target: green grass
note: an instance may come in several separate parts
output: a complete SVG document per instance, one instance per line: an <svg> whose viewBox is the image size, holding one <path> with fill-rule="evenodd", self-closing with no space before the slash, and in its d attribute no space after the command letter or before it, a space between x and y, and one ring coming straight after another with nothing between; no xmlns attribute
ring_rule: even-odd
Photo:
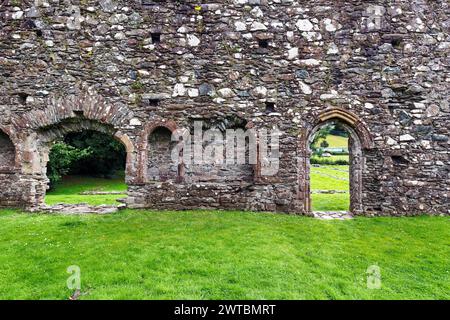
<svg viewBox="0 0 450 320"><path fill-rule="evenodd" d="M323 166L317 167L311 166L311 190L330 190L349 191L349 166ZM344 194L312 194L311 197L313 211L348 211L350 207L350 196L349 192ZM341 179L346 179L346 181L340 180Z"/></svg>
<svg viewBox="0 0 450 320"><path fill-rule="evenodd" d="M0 299L66 299L74 292L66 288L67 267L73 265L81 267L82 299L450 299L449 240L450 219L446 217L387 218L359 218L348 221L323 221L305 217L257 213L202 211L181 212L127 211L105 216L69 216L28 214L4 210L0 214ZM381 268L382 286L380 290L368 289L366 269L374 264Z"/></svg>
<svg viewBox="0 0 450 320"><path fill-rule="evenodd" d="M330 211L349 211L350 205L350 194L348 193L346 194L312 194L311 197L313 211L325 212Z"/></svg>
<svg viewBox="0 0 450 320"><path fill-rule="evenodd" d="M87 203L91 205L99 205L104 204L113 205L117 204L117 199L126 197L127 186L126 186L123 175L110 179L97 178L86 176L70 176L64 177L62 181L56 185L54 189L48 192L45 199L47 204L52 205L59 203L76 204L83 203ZM81 195L78 193L87 191L118 191L123 192L123 194L117 195Z"/></svg>
<svg viewBox="0 0 450 320"><path fill-rule="evenodd" d="M326 136L326 140L329 144L329 148L348 148L348 138L339 136L331 135ZM333 155L330 157L323 157L313 156L311 160L318 159L316 160L322 161L320 160L334 161L343 160L348 162L349 160L349 155ZM315 144L316 147L319 148L321 143L324 139L319 139Z"/></svg>
<svg viewBox="0 0 450 320"><path fill-rule="evenodd" d="M334 161L341 160L349 161L349 155L332 155L332 156L325 159L329 159Z"/></svg>
<svg viewBox="0 0 450 320"><path fill-rule="evenodd" d="M329 147L332 148L348 148L348 138L340 136L333 135L329 135L326 137L326 141L329 143ZM317 147L320 147L321 142L325 139L319 139L316 144Z"/></svg>
<svg viewBox="0 0 450 320"><path fill-rule="evenodd" d="M311 190L349 190L349 166L324 166L316 167L312 166L310 175L311 183ZM342 179L346 179L346 181L340 180L332 177L336 177Z"/></svg>

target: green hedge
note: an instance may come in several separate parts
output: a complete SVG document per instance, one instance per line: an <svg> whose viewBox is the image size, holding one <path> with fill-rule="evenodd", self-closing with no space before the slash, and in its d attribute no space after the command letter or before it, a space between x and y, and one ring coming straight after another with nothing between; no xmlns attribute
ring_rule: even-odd
<svg viewBox="0 0 450 320"><path fill-rule="evenodd" d="M327 158L316 158L312 157L310 161L311 164L328 165L349 165L349 162L350 161L341 159L335 160Z"/></svg>

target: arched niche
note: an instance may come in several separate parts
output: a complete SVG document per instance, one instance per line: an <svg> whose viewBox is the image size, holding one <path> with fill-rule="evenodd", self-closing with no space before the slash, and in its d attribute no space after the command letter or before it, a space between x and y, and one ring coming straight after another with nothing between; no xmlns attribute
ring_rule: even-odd
<svg viewBox="0 0 450 320"><path fill-rule="evenodd" d="M147 152L146 173L146 181L151 182L156 182L177 181L179 177L179 165L176 159L172 159L172 155L177 145L176 141L172 141L172 131L164 126L155 127L148 136L147 147L146 154Z"/></svg>
<svg viewBox="0 0 450 320"><path fill-rule="evenodd" d="M0 173L10 173L15 171L16 165L16 149L13 143L8 134L7 134L2 130L0 128Z"/></svg>

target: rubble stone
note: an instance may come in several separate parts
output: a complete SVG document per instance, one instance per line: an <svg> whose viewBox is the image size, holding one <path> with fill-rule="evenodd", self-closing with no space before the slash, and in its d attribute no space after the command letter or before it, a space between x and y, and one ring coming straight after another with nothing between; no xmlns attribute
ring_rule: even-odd
<svg viewBox="0 0 450 320"><path fill-rule="evenodd" d="M192 1L127 1L123 0L69 1L2 1L0 12L0 207L41 208L47 187L46 166L51 143L70 131L95 130L111 134L125 145L127 152L126 180L128 187L127 206L133 208L176 209L209 208L283 212L312 215L309 185L309 141L317 128L331 120L339 120L350 128L353 141L352 190L352 215L387 215L450 214L450 147L449 68L450 44L449 25L450 7L448 1L420 1L420 11L415 1L355 1L227 0L201 5ZM169 152L170 133L179 128L191 129L196 120L202 120L208 128L231 129L280 129L280 168L272 175L265 175L261 160L256 165L204 166L173 165Z"/></svg>

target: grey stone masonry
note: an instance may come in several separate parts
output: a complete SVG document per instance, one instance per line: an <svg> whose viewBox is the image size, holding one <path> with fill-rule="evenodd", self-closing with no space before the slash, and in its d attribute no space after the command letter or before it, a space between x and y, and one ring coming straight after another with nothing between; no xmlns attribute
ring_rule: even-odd
<svg viewBox="0 0 450 320"><path fill-rule="evenodd" d="M1 0L0 9L0 206L35 209L43 204L48 182L46 168L50 147L55 140L72 131L95 130L110 134L125 145L127 152L126 181L129 187L127 205L132 208L177 209L209 208L283 212L311 215L309 143L315 132L330 121L339 121L346 125L351 135L351 215L389 215L450 214L450 34L450 3L446 0L339 1L325 0L218 0L214 1L112 0L39 0L31 1ZM261 175L262 164L227 166L192 166L169 163L170 133L179 128L191 128L198 119L210 126L281 130L279 171L272 176Z"/></svg>

